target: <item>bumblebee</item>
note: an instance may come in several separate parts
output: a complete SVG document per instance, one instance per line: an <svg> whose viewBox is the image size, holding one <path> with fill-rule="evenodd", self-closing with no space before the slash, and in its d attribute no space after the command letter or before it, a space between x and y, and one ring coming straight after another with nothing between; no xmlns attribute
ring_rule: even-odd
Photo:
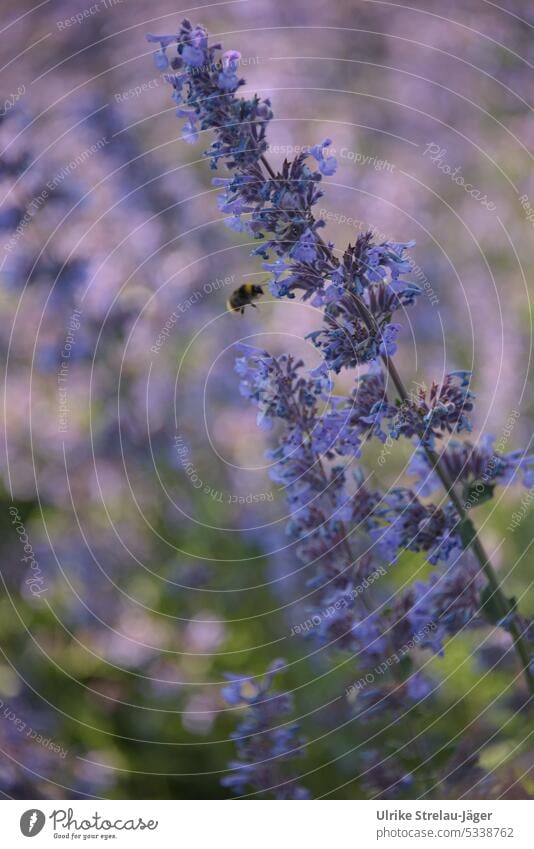
<svg viewBox="0 0 534 849"><path fill-rule="evenodd" d="M252 302L263 294L263 287L250 283L245 283L233 291L226 304L228 311L235 312L240 312L243 316L245 307L249 305L256 308L256 304Z"/></svg>

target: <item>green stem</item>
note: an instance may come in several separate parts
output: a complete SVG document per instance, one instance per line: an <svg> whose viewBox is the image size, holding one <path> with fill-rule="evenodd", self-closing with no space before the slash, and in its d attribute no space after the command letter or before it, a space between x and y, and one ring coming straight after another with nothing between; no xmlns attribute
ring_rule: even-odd
<svg viewBox="0 0 534 849"><path fill-rule="evenodd" d="M468 529L468 540L465 547L470 548L477 559L488 581L500 618L505 619L510 614L510 607L505 595L502 591L498 577L490 561L489 557L474 525L461 499L455 490L454 485L438 454L431 448L421 443L427 457L445 489L459 516L461 524ZM530 662L529 653L515 618L512 616L507 627L512 637L515 649L521 662L522 669L529 692L534 696L534 677L530 669ZM402 401L409 400L409 395L395 365L389 357L384 356L383 361Z"/></svg>

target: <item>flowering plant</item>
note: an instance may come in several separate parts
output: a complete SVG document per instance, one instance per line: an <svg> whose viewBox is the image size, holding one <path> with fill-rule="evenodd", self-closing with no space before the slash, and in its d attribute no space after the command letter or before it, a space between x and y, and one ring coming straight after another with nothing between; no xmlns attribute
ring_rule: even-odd
<svg viewBox="0 0 534 849"><path fill-rule="evenodd" d="M493 495L495 487L521 477L527 487L534 482L534 458L517 451L505 453L494 450L489 436L474 444L456 437L471 430L469 415L474 407L470 371L452 371L443 379L410 395L394 363L401 326L395 317L416 305L421 290L409 277L413 267L407 252L414 242L375 241L372 232L364 232L341 252L321 235L325 224L313 211L322 194L323 179L335 173L336 161L328 138L274 170L267 158L267 129L273 113L269 99L237 96L245 81L239 75L239 53L210 44L205 29L184 20L177 35L149 35L148 40L157 44L156 63L171 84L178 117L185 119L182 138L192 144L207 130L215 137L205 155L214 171L223 164L229 173L212 181L222 190L217 202L231 229L249 234L258 243L253 253L261 258L273 297L309 300L322 324L308 336L324 357L320 367L311 372L289 355L273 356L259 349L243 346L236 364L242 394L257 406L259 426L282 425L282 437L270 452L273 478L285 488L291 513L288 530L296 558L308 567L311 614L317 625L308 636L323 646L349 651L364 674L362 686L350 688L355 715L364 723L385 716L392 725L428 704L436 688L416 664L418 648L443 654L449 635L491 623L510 634L530 695L534 690L528 645L532 640L533 624L519 615L514 600L506 597L470 515L470 509ZM279 724L291 705L285 696L270 693L273 673L284 665L277 662L261 685L235 678L223 693L231 707L245 707L246 715L238 734L239 758L225 783L241 794L249 785L253 791L304 799L307 795L287 772L289 759L301 750L294 725ZM416 447L410 470L417 483L384 491L370 487L361 467L349 481L345 459L359 459L363 443L375 439L382 443L405 438ZM363 753L364 774L372 792L393 795L415 792L417 771L430 760L422 751L416 768L396 750L393 757L381 754L378 748ZM392 571L404 550L421 552L435 570L427 582L415 581L393 596L382 585L357 593L354 588L383 563ZM368 369L357 377L350 397L332 396L332 375L355 367ZM456 752L450 754L449 770L479 767ZM425 500L441 486L445 492L438 504Z"/></svg>

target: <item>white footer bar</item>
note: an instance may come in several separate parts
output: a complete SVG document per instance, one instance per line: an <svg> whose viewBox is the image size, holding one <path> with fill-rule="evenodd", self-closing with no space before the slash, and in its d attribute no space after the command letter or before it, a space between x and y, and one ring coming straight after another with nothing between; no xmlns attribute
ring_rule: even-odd
<svg viewBox="0 0 534 849"><path fill-rule="evenodd" d="M69 844L125 847L138 846L161 849L198 846L202 849L233 849L243 846L253 849L275 849L289 847L336 846L363 849L373 846L385 849L460 847L470 849L493 846L514 849L532 849L534 845L534 801L459 802L455 801L413 802L324 801L274 802L267 809L265 801L180 801L166 800L116 801L39 801L4 801L0 809L1 825L1 845L6 847L30 846L36 848Z"/></svg>

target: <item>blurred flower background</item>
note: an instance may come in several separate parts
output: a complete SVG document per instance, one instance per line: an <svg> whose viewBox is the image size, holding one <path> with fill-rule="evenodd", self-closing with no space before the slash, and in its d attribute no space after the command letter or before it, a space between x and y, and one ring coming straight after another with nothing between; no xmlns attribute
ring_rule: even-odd
<svg viewBox="0 0 534 849"><path fill-rule="evenodd" d="M423 296L404 327L397 360L414 383L455 368L472 369L476 395L475 434L488 429L511 450L532 439L530 279L534 221L533 122L531 105L534 15L526 3L510 0L505 8L483 1L403 5L375 0L280 4L272 0L241 0L182 9L165 0L62 0L32 6L24 1L3 17L0 137L0 341L5 367L0 610L0 791L6 798L216 798L230 795L221 782L232 754L235 717L219 693L226 671L259 676L280 655L289 661L283 676L309 743L299 765L314 796L360 799L392 779L377 777L370 792L364 751L369 730L349 718L346 691L359 676L357 661L344 653L337 662L294 634L306 617L301 564L286 545L286 502L264 456L270 436L257 429L255 412L240 394L234 365L236 341L300 355L313 368L320 354L302 338L315 326L310 304L266 299L242 317L227 313L224 301L240 283L267 279L246 235L225 227L202 153L209 143L204 134L192 146L183 140L170 95L145 34L176 31L185 13L239 53L247 91L271 98L276 110L269 132L270 160L277 164L329 136L339 163L318 206L329 237L344 245L369 227L382 239L417 241L410 253ZM441 747L460 736L465 759L476 756L487 777L472 792L474 796L533 796L532 748L510 686L510 667L500 663L504 637L488 629L451 638L445 658L428 658L428 673L441 683L434 732ZM524 493L510 488L496 503L478 508L483 536L510 591L527 611L533 610L530 521L506 531ZM378 474L391 484L410 457L399 444ZM395 573L400 586L422 559L410 552ZM474 785L472 772L465 788L458 777L441 791L456 799ZM350 377L340 377L340 390L350 391Z"/></svg>

